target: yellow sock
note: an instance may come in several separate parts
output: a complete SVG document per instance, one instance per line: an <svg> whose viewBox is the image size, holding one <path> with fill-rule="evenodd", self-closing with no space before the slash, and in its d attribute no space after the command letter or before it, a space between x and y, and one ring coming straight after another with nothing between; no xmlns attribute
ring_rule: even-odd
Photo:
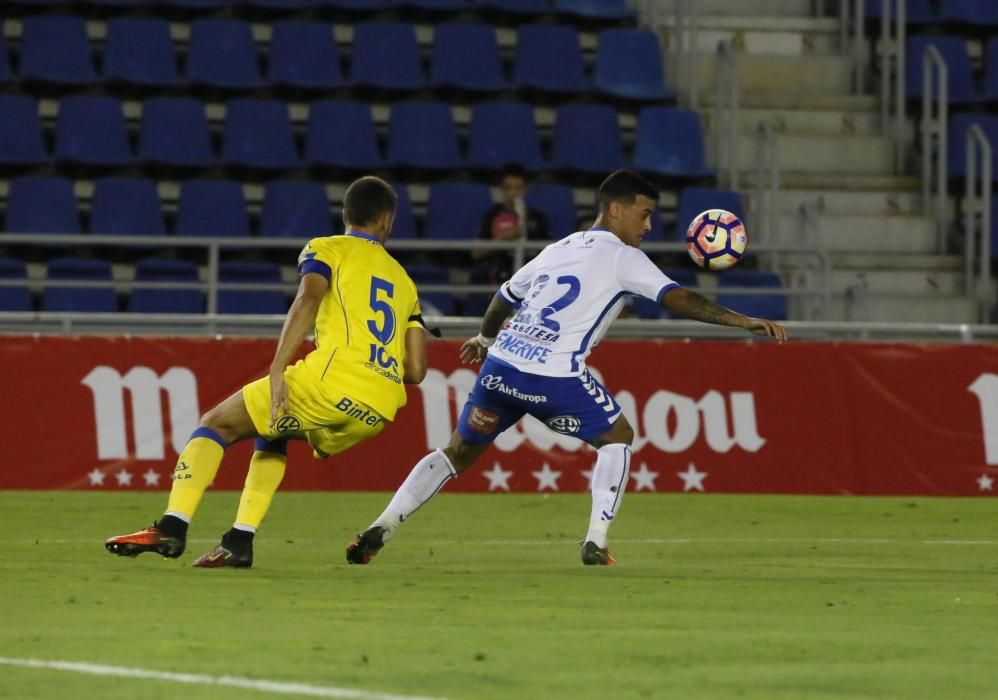
<svg viewBox="0 0 998 700"><path fill-rule="evenodd" d="M198 428L192 435L190 440L179 458L172 477L173 481L167 509L168 513L182 514L188 521L193 518L195 512L205 491L213 481L220 465L227 443L213 430L206 428Z"/></svg>
<svg viewBox="0 0 998 700"><path fill-rule="evenodd" d="M286 441L269 441L258 439L250 464L244 487L241 496L235 524L259 528L269 508L273 498L284 476L287 461L286 452Z"/></svg>

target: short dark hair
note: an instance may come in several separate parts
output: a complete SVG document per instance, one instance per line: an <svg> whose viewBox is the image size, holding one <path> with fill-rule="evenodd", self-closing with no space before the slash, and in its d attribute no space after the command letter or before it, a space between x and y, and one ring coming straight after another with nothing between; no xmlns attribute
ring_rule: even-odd
<svg viewBox="0 0 998 700"><path fill-rule="evenodd" d="M659 193L656 187L648 180L635 172L621 169L610 174L601 184L598 191L598 199L600 210L605 211L611 202L620 202L628 205L633 204L637 196L642 195L657 202L659 198Z"/></svg>
<svg viewBox="0 0 998 700"><path fill-rule="evenodd" d="M507 177L516 177L524 180L525 181L529 181L529 175L527 169L521 164L517 162L509 162L502 166L499 173L500 177L500 181Z"/></svg>
<svg viewBox="0 0 998 700"><path fill-rule="evenodd" d="M343 202L343 218L349 225L358 226L365 226L373 224L382 216L387 213L395 214L397 204L397 194L389 183L377 176L365 176L356 180L347 188Z"/></svg>

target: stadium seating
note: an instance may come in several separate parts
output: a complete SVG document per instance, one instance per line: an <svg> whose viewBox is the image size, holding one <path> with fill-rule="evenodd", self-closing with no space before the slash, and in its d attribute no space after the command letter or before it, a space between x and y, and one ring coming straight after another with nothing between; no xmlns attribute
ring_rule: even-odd
<svg viewBox="0 0 998 700"><path fill-rule="evenodd" d="M556 169L596 175L610 172L623 167L623 147L616 109L606 105L572 104L560 106L557 110L551 166Z"/></svg>
<svg viewBox="0 0 998 700"><path fill-rule="evenodd" d="M529 18L543 15L549 12L550 10L547 0L479 0L479 5L485 9L489 9L516 16L519 15Z"/></svg>
<svg viewBox="0 0 998 700"><path fill-rule="evenodd" d="M723 209L732 213L740 218L744 218L744 207L741 196L738 192L734 191L700 187L687 187L680 191L675 233L675 239L685 242L686 230L688 226L698 214L709 209Z"/></svg>
<svg viewBox="0 0 998 700"><path fill-rule="evenodd" d="M993 37L987 42L985 50L985 59L984 100L993 104L998 102L998 37Z"/></svg>
<svg viewBox="0 0 998 700"><path fill-rule="evenodd" d="M506 88L495 30L491 26L482 24L438 24L435 29L433 54L431 64L431 82L435 87L484 92L497 92Z"/></svg>
<svg viewBox="0 0 998 700"><path fill-rule="evenodd" d="M470 167L497 169L510 162L518 163L530 170L538 170L543 166L539 134L534 120L533 107L527 103L515 102L485 102L473 105L471 118L467 162Z"/></svg>
<svg viewBox="0 0 998 700"><path fill-rule="evenodd" d="M377 135L369 104L356 101L325 100L311 103L306 137L305 158L310 165L355 170L371 170L383 167L383 160L378 150Z"/></svg>
<svg viewBox="0 0 998 700"><path fill-rule="evenodd" d="M266 183L260 223L260 232L262 236L275 237L308 238L331 235L333 231L333 223L329 204L324 185L318 182L282 180Z"/></svg>
<svg viewBox="0 0 998 700"><path fill-rule="evenodd" d="M218 314L286 314L288 307L288 302L283 292L275 290L219 290L218 295ZM219 281L223 283L244 284L276 284L282 281L279 265L269 263L256 263L226 262L219 265Z"/></svg>
<svg viewBox="0 0 998 700"><path fill-rule="evenodd" d="M411 101L397 103L392 107L388 134L388 163L395 167L430 170L458 169L462 164L455 127L450 105L444 102Z"/></svg>
<svg viewBox="0 0 998 700"><path fill-rule="evenodd" d="M661 305L660 301L639 296L633 296L630 305L631 312L635 317L646 319L673 318L674 316ZM683 287L697 287L696 273L692 270L679 268L662 270L669 278Z"/></svg>
<svg viewBox="0 0 998 700"><path fill-rule="evenodd" d="M181 82L174 45L171 39L168 21L162 19L127 17L116 17L108 20L102 74L105 81L119 82L145 88L177 86Z"/></svg>
<svg viewBox="0 0 998 700"><path fill-rule="evenodd" d="M10 60L6 40L1 32L0 34L0 83L6 83L11 82L14 78L13 72L11 68Z"/></svg>
<svg viewBox="0 0 998 700"><path fill-rule="evenodd" d="M788 316L787 297L780 295L742 295L720 294L716 303L748 316L765 318L773 320L786 320ZM768 272L734 269L719 274L719 288L767 288L778 289L782 287L782 283L778 275Z"/></svg>
<svg viewBox="0 0 998 700"><path fill-rule="evenodd" d="M476 183L436 183L430 187L427 209L426 238L458 240L471 240L476 238L484 215L493 205L488 186Z"/></svg>
<svg viewBox="0 0 998 700"><path fill-rule="evenodd" d="M581 93L588 88L578 32L575 28L568 26L538 24L521 26L518 32L514 60L514 83L519 88L533 92L560 95Z"/></svg>
<svg viewBox="0 0 998 700"><path fill-rule="evenodd" d="M81 17L47 15L27 16L23 21L21 41L19 75L22 80L35 81L60 86L83 86L92 84L97 81L84 21Z"/></svg>
<svg viewBox="0 0 998 700"><path fill-rule="evenodd" d="M105 178L95 181L90 213L89 231L94 234L113 235L141 235L166 236L166 230L156 185L153 181L139 178Z"/></svg>
<svg viewBox="0 0 998 700"><path fill-rule="evenodd" d="M373 12L394 7L398 4L398 0L317 0L318 5L335 9L346 10Z"/></svg>
<svg viewBox="0 0 998 700"><path fill-rule="evenodd" d="M598 91L612 97L632 100L653 101L674 97L673 93L666 88L661 47L658 38L651 30L639 29L610 29L600 32L596 61L594 85Z"/></svg>
<svg viewBox="0 0 998 700"><path fill-rule="evenodd" d="M219 89L246 90L260 87L263 83L250 23L238 20L205 18L192 21L187 58L187 77L190 83Z"/></svg>
<svg viewBox="0 0 998 700"><path fill-rule="evenodd" d="M412 25L393 22L363 22L355 24L352 57L352 82L355 86L394 91L414 91L426 87L426 80L423 74L415 31Z"/></svg>
<svg viewBox="0 0 998 700"><path fill-rule="evenodd" d="M128 141L127 129L121 102L115 98L95 96L66 97L61 101L56 124L55 159L65 164L89 167L117 167L131 164L133 160Z"/></svg>
<svg viewBox="0 0 998 700"><path fill-rule="evenodd" d="M268 10L304 10L312 8L318 4L316 0L240 0L245 4L252 7Z"/></svg>
<svg viewBox="0 0 998 700"><path fill-rule="evenodd" d="M212 147L209 127L203 103L193 98L151 98L144 103L139 135L138 158L141 162L154 166L184 168L206 168L217 164L217 159Z"/></svg>
<svg viewBox="0 0 998 700"><path fill-rule="evenodd" d="M989 139L993 148L998 145L998 115L982 113L963 113L953 115L949 118L947 143L948 155L948 171L950 177L958 178L967 177L966 150L966 134L971 125L975 123L979 124ZM993 158L993 171L998 178L998 158Z"/></svg>
<svg viewBox="0 0 998 700"><path fill-rule="evenodd" d="M946 64L948 72L948 102L961 104L972 103L977 99L974 85L970 60L965 39L957 36L933 35L918 35L907 38L906 71L906 95L908 99L922 98L922 61L926 46L932 45L937 48Z"/></svg>
<svg viewBox="0 0 998 700"><path fill-rule="evenodd" d="M932 0L905 0L905 14L906 24L927 24L933 22L936 18L931 5ZM865 10L867 18L878 19L881 17L882 7L880 0L874 0L865 3Z"/></svg>
<svg viewBox="0 0 998 700"><path fill-rule="evenodd" d="M197 288L173 288L171 289L133 289L129 295L128 311L139 313L187 313L192 314L203 313L205 309L205 294ZM197 265L191 262L175 260L145 259L137 262L135 266L135 282L199 282L199 275Z"/></svg>
<svg viewBox="0 0 998 700"><path fill-rule="evenodd" d="M23 312L32 310L32 303L30 291L27 285L27 272L25 263L19 260L4 258L0 258L0 281L25 280L25 284L21 286L0 286L0 311L10 312L12 311Z"/></svg>
<svg viewBox="0 0 998 700"><path fill-rule="evenodd" d="M417 286L422 313L426 315L453 315L455 310L455 302L454 295L449 292L424 292L421 288L425 285L445 285L450 283L450 276L448 268L440 265L426 264L406 264L406 271Z"/></svg>
<svg viewBox="0 0 998 700"><path fill-rule="evenodd" d="M419 10L435 12L455 12L469 8L468 0L401 0L400 4L404 7Z"/></svg>
<svg viewBox="0 0 998 700"><path fill-rule="evenodd" d="M225 237L246 237L250 235L250 225L242 185L236 182L221 180L189 180L181 184L176 223L175 227L177 236Z"/></svg>
<svg viewBox="0 0 998 700"><path fill-rule="evenodd" d="M637 131L633 164L639 170L665 176L698 178L713 174L707 167L704 152L702 129L698 113L691 110L660 107L646 107L640 111Z"/></svg>
<svg viewBox="0 0 998 700"><path fill-rule="evenodd" d="M225 7L234 4L235 0L158 0L163 4L181 10L199 10L216 9Z"/></svg>
<svg viewBox="0 0 998 700"><path fill-rule="evenodd" d="M281 101L241 98L230 101L227 106L224 131L222 159L223 163L232 167L266 171L279 171L298 167L300 163L295 147L291 123L287 105Z"/></svg>
<svg viewBox="0 0 998 700"><path fill-rule="evenodd" d="M549 223L553 239L559 239L577 230L578 226L578 217L572 189L566 185L556 184L533 183L528 190L525 199L527 205L545 214Z"/></svg>
<svg viewBox="0 0 998 700"><path fill-rule="evenodd" d="M85 312L117 312L117 297L113 287L47 287L42 294L42 311ZM58 258L48 261L46 279L54 281L85 281L92 282L112 280L111 265L106 261L94 259Z"/></svg>
<svg viewBox="0 0 998 700"><path fill-rule="evenodd" d="M939 6L937 17L940 21L967 25L973 28L998 25L998 5L992 0L938 0Z"/></svg>
<svg viewBox="0 0 998 700"><path fill-rule="evenodd" d="M404 185L396 183L393 186L398 196L396 215L392 230L391 238L400 240L416 238L416 227L408 188Z"/></svg>
<svg viewBox="0 0 998 700"><path fill-rule="evenodd" d="M554 0L554 8L557 12L577 17L602 20L618 20L633 19L636 15L635 11L629 6L627 0Z"/></svg>
<svg viewBox="0 0 998 700"><path fill-rule="evenodd" d="M270 47L268 80L273 85L305 90L334 90L344 85L338 53L330 25L324 23L296 21L274 22Z"/></svg>
<svg viewBox="0 0 998 700"><path fill-rule="evenodd" d="M39 165L48 161L43 140L42 125L39 117L37 101L32 97L16 95L0 95L0 113L4 116L0 123L0 167Z"/></svg>
<svg viewBox="0 0 998 700"><path fill-rule="evenodd" d="M14 179L10 182L7 199L5 230L12 233L65 234L81 234L81 225L72 183L67 179L59 177L26 176Z"/></svg>

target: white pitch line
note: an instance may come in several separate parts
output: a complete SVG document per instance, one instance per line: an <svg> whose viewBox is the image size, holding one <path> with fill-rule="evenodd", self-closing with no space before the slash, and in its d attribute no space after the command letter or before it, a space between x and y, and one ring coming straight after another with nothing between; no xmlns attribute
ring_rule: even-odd
<svg viewBox="0 0 998 700"><path fill-rule="evenodd" d="M47 669L95 675L164 681L197 685L222 686L286 695L337 698L346 698L356 700L444 700L439 698L371 692L347 688L324 686L231 676L214 676L199 674L164 672L147 669L55 660L0 657L0 665Z"/></svg>
<svg viewBox="0 0 998 700"><path fill-rule="evenodd" d="M882 538L673 538L612 538L615 544L835 544L866 545L895 544L924 545L978 545L991 546L998 545L998 540L900 539ZM431 544L440 545L470 544L492 546L548 546L572 544L578 544L578 538L566 539L532 539L516 540L512 539L468 540L434 540ZM9 544L32 544L89 545L101 542L91 539L31 539L29 540L4 540ZM218 544L218 538L212 539L188 539L187 544ZM304 538L294 538L294 544L317 544L317 541Z"/></svg>

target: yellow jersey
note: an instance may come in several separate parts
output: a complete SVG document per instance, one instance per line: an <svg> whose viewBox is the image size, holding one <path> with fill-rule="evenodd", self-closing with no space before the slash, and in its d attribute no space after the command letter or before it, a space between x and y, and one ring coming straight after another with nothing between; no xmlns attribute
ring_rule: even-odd
<svg viewBox="0 0 998 700"><path fill-rule="evenodd" d="M330 397L339 392L364 403L391 421L407 400L402 378L406 330L423 324L416 286L401 265L389 254L375 237L359 232L349 232L345 235L311 239L301 252L298 262L300 274L317 273L328 279L329 287L318 309L315 328L315 349L304 358L304 364L320 390L328 386Z"/></svg>

